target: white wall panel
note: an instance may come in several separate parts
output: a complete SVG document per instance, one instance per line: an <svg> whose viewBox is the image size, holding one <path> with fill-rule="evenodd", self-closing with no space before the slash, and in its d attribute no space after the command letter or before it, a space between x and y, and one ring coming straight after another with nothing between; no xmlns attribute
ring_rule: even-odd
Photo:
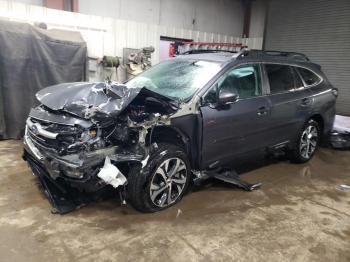
<svg viewBox="0 0 350 262"><path fill-rule="evenodd" d="M43 4L43 0L12 0L12 2L18 2L31 5L35 5L42 6Z"/></svg>
<svg viewBox="0 0 350 262"><path fill-rule="evenodd" d="M169 27L183 28L191 30L207 31L214 32L221 34L235 35L239 36L242 34L243 22L243 12L241 0L98 0L79 0L79 12L92 15L97 15L119 19L135 21L144 23L153 24Z"/></svg>

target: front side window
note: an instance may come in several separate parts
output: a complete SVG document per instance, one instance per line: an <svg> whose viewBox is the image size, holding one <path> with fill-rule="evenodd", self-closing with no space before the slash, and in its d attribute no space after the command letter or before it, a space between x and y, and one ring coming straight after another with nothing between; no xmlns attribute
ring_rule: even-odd
<svg viewBox="0 0 350 262"><path fill-rule="evenodd" d="M127 82L126 85L129 88L140 88L144 87L165 96L178 100L185 100L191 97L197 90L201 88L222 69L219 63L197 60L173 59L161 63L151 68Z"/></svg>
<svg viewBox="0 0 350 262"><path fill-rule="evenodd" d="M302 77L304 81L308 86L312 85L317 84L321 81L320 77L319 77L311 71L307 69L303 68L297 68L297 69Z"/></svg>
<svg viewBox="0 0 350 262"><path fill-rule="evenodd" d="M266 64L265 67L269 82L270 88L270 93L272 94L276 94L294 90L295 88L295 84L292 69L291 67L286 65L272 64Z"/></svg>
<svg viewBox="0 0 350 262"><path fill-rule="evenodd" d="M210 103L214 103L216 101L217 93L221 90L228 91L238 95L238 98L241 99L249 98L259 96L262 94L261 79L260 69L259 65L253 65L249 64L234 68L223 75L219 80L217 84L217 88L212 88L208 93L205 100Z"/></svg>

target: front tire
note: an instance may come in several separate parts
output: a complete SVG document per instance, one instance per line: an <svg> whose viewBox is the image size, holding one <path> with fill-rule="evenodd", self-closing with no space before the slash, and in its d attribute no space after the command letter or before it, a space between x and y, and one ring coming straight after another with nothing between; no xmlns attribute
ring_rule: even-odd
<svg viewBox="0 0 350 262"><path fill-rule="evenodd" d="M314 120L310 119L304 126L300 134L299 135L298 139L294 146L294 147L291 152L291 156L290 158L292 162L297 163L303 163L307 162L312 158L316 151L318 147L321 135L320 130L318 123Z"/></svg>
<svg viewBox="0 0 350 262"><path fill-rule="evenodd" d="M129 201L134 208L142 212L156 212L167 208L179 202L186 191L190 181L190 165L187 156L182 148L171 144L161 143L158 144L158 148L151 153L146 165L142 168L139 164L132 167L128 176L128 197Z"/></svg>

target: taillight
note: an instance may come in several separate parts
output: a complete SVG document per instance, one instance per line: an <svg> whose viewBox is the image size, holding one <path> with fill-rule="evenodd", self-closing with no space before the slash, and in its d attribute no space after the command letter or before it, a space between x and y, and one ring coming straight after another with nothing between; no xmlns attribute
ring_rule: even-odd
<svg viewBox="0 0 350 262"><path fill-rule="evenodd" d="M338 89L336 88L332 88L332 92L335 97L338 97Z"/></svg>

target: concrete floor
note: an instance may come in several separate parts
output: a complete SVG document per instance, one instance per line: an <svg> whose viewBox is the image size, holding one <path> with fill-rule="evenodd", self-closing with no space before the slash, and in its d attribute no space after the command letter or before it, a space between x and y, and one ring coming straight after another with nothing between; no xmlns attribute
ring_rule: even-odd
<svg viewBox="0 0 350 262"><path fill-rule="evenodd" d="M35 180L27 166L21 159L21 143L16 141L1 141L0 149L0 261L143 261L293 261L350 261L350 191L339 191L335 185L342 183L350 184L350 152L320 149L310 164L294 165L287 162L280 162L245 173L244 178L249 181L260 181L264 183L262 189L254 192L244 192L236 188L219 184L189 193L180 203L168 210L153 214L141 214L130 208L121 208L116 200L94 203L64 216L50 214L50 204L37 188Z"/></svg>

